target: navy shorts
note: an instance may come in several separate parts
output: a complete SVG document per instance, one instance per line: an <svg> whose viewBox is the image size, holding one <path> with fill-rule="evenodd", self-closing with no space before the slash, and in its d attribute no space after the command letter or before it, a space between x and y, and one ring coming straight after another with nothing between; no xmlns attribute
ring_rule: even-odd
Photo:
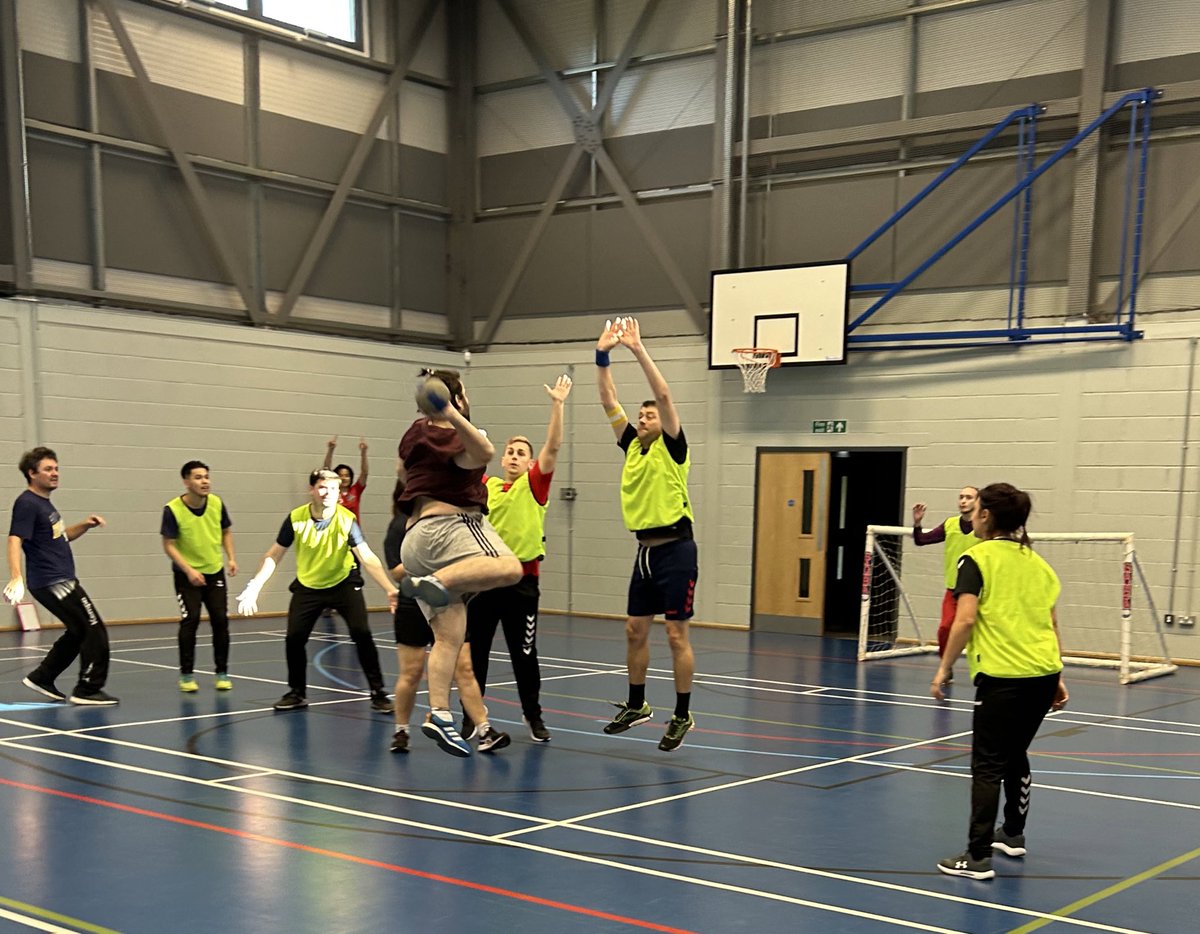
<svg viewBox="0 0 1200 934"><path fill-rule="evenodd" d="M696 583L698 576L698 550L693 538L651 546L639 545L628 593L627 612L629 616L648 616L663 615L667 620L684 621L692 618Z"/></svg>
<svg viewBox="0 0 1200 934"><path fill-rule="evenodd" d="M400 596L398 600L394 618L394 629L395 641L397 645L420 648L432 645L435 640L434 634L417 601ZM468 636L464 641L470 641Z"/></svg>

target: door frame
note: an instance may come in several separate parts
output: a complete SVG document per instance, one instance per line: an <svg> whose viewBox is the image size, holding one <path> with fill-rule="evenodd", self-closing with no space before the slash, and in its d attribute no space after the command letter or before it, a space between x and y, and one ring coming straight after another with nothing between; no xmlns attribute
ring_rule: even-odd
<svg viewBox="0 0 1200 934"><path fill-rule="evenodd" d="M888 452L901 454L900 477L900 487L902 494L907 492L907 474L909 445L865 445L847 444L831 445L826 442L809 445L760 445L755 447L755 461L754 482L752 494L751 563L749 570L751 590L747 611L747 628L754 632L754 623L756 595L756 569L758 557L758 513L757 508L762 458L764 454L809 453L828 453L833 461L839 451L860 452ZM826 490L826 501L823 505L829 522L833 522L830 508L833 492L832 476ZM822 636L826 621L822 618ZM820 586L825 587L825 579ZM828 531L825 540L829 541Z"/></svg>

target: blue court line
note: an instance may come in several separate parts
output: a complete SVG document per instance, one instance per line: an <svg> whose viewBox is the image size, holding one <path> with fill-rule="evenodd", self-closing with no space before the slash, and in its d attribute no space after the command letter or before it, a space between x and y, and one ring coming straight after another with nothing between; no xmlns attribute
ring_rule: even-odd
<svg viewBox="0 0 1200 934"><path fill-rule="evenodd" d="M63 705L57 702L18 702L14 703L0 703L0 712L9 711L19 711L62 707Z"/></svg>
<svg viewBox="0 0 1200 934"><path fill-rule="evenodd" d="M329 680L337 684L353 690L360 691L368 690L361 685L349 682L334 675L321 663L324 655L342 646L352 644L350 639L329 644L315 655L312 661L313 667L322 675Z"/></svg>

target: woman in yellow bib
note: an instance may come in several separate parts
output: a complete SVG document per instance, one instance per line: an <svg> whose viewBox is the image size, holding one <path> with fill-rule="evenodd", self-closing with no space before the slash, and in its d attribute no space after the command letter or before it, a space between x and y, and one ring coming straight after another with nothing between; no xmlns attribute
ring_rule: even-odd
<svg viewBox="0 0 1200 934"><path fill-rule="evenodd" d="M959 558L955 588L957 611L942 659L929 691L940 702L951 664L966 649L976 695L973 715L971 811L967 851L938 862L938 869L947 874L986 880L995 876L991 859L993 850L1018 858L1026 854L1024 832L1032 784L1027 751L1047 711L1061 709L1067 701L1055 607L1061 588L1054 570L1031 549L1025 525L1032 506L1028 494L1004 482L980 489L972 514L975 535L982 540ZM1004 823L995 828L1002 786L1005 794Z"/></svg>

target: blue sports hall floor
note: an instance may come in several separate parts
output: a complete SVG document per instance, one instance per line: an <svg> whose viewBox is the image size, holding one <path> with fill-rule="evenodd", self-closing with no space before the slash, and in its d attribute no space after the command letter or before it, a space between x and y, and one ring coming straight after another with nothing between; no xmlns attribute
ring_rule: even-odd
<svg viewBox="0 0 1200 934"><path fill-rule="evenodd" d="M935 862L964 848L968 805L971 690L960 682L945 706L925 694L934 664L924 657L856 664L849 642L696 628L695 729L676 753L656 749L674 698L664 631L655 627L648 694L656 720L613 738L600 732L625 690L623 626L618 622L543 616L539 636L548 745L533 744L523 729L501 637L495 646L488 700L494 723L513 734L513 745L496 754L453 759L417 731L408 755L388 754L392 718L369 711L354 651L339 620L320 624L310 645L310 708L281 714L270 706L285 691L281 619L234 622L230 693L213 691L207 638L198 647L201 692L185 696L177 691L174 625L113 626L111 689L121 706L92 710L43 702L20 683L59 632L0 633L1 930L158 932L172 930L251 932L719 932L1032 931L1187 932L1200 930L1200 668L1123 688L1110 671L1068 669L1071 705L1046 721L1032 750L1035 784L1025 860L995 857L996 879L984 882L941 875ZM396 671L388 618L378 613L371 620L389 679Z"/></svg>

